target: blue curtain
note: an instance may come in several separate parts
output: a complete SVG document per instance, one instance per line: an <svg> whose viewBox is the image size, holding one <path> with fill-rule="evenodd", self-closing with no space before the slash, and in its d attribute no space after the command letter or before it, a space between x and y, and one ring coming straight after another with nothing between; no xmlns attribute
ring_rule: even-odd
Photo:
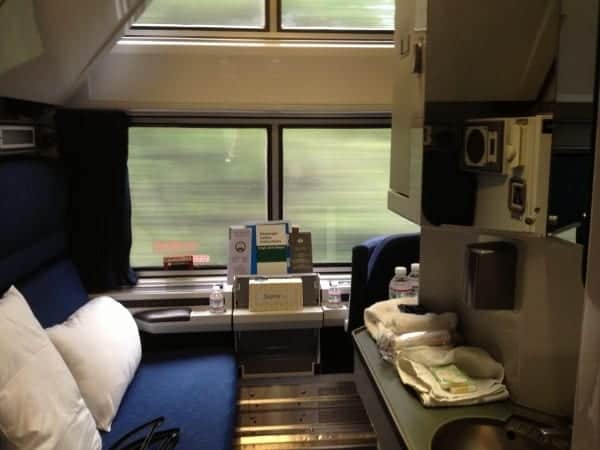
<svg viewBox="0 0 600 450"><path fill-rule="evenodd" d="M59 149L65 162L69 193L67 230L70 254L79 271L86 289L91 292L99 292L137 283L136 276L131 268L129 259L132 239L131 226L131 204L127 166L128 148L128 128L129 120L126 114L120 111L75 110L59 110L56 117Z"/></svg>

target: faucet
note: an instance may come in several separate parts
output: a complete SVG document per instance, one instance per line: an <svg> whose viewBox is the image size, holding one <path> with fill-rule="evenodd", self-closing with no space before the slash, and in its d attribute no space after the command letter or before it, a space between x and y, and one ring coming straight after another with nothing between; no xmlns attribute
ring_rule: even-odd
<svg viewBox="0 0 600 450"><path fill-rule="evenodd" d="M565 425L553 427L543 427L538 430L543 439L548 442L552 446L562 450L563 449L568 450L570 447L572 432L571 426Z"/></svg>
<svg viewBox="0 0 600 450"><path fill-rule="evenodd" d="M565 423L564 424L558 423L552 426L544 425L537 423L523 417L519 417L513 416L508 422L505 427L507 432L522 436L527 439L534 441L543 446L543 448L561 450L569 450L571 441L571 426Z"/></svg>

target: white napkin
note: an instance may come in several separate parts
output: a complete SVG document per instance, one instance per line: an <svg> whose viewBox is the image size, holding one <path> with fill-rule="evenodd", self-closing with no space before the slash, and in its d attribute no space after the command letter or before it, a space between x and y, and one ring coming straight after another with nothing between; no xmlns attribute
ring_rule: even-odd
<svg viewBox="0 0 600 450"><path fill-rule="evenodd" d="M401 298L378 302L365 309L364 314L364 323L368 330L376 341L381 329L379 324L383 325L386 329L397 335L411 332L445 330L452 332L456 329L457 321L457 317L455 313L448 313L438 314L430 313L421 315L415 314L403 313L397 307L407 301Z"/></svg>
<svg viewBox="0 0 600 450"><path fill-rule="evenodd" d="M414 388L425 406L448 406L477 404L506 399L510 396L506 387L502 382L504 375L504 368L483 350L475 347L458 347L454 348L434 347L415 347L410 349L397 352L396 357L396 367L402 382ZM474 392L457 394L448 391L442 388L428 367L439 366L448 364L454 364L468 376L470 377L476 388Z"/></svg>

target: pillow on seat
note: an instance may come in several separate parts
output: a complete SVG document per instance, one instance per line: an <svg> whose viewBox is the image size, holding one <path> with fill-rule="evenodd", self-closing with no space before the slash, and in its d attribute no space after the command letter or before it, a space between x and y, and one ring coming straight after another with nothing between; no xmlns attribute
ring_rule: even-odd
<svg viewBox="0 0 600 450"><path fill-rule="evenodd" d="M99 429L109 431L122 399L138 367L141 357L141 343L136 323L127 309L110 297L99 297L90 301L76 311L63 323L46 329L47 333L68 366L79 387L80 391L94 418Z"/></svg>
<svg viewBox="0 0 600 450"><path fill-rule="evenodd" d="M12 287L0 298L0 329L2 333L0 340L0 413L0 442L8 440L8 448L29 449L53 449L76 450L101 449L101 440L94 421L68 368L32 312L24 298L16 288Z"/></svg>

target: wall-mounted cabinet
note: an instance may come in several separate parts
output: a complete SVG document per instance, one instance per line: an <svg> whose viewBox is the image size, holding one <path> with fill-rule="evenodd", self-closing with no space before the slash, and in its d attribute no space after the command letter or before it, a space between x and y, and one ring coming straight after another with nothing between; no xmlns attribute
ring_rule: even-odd
<svg viewBox="0 0 600 450"><path fill-rule="evenodd" d="M592 173L586 169L592 156L591 119L593 92L569 92L592 84L583 81L594 78L588 72L593 71L595 54L596 30L587 24L582 10L587 9L596 18L597 0L587 0L585 9L572 0L508 0L500 2L489 0L397 0L395 74L390 174L389 209L415 222L433 225L461 225L488 232L515 232L538 236L560 233L570 228L576 231L587 208ZM576 65L571 61L573 52L582 55L583 61Z"/></svg>
<svg viewBox="0 0 600 450"><path fill-rule="evenodd" d="M421 223L421 199L423 143L423 132L425 97L425 85L424 68L425 60L427 13L427 0L397 0L396 8L395 54L393 68L394 74L392 127L392 149L390 161L390 188L388 192L388 205L389 209L416 223Z"/></svg>

